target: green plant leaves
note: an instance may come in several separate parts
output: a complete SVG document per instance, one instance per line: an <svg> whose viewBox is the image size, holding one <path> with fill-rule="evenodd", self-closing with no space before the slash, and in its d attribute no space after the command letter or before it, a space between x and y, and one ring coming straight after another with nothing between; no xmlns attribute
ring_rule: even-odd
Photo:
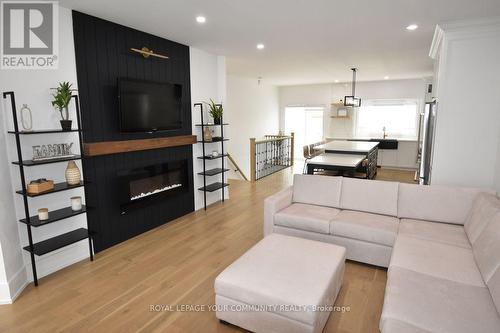
<svg viewBox="0 0 500 333"><path fill-rule="evenodd" d="M222 105L218 105L211 99L210 98L210 102L204 102L204 104L208 105L209 109L209 113L212 118L215 119L219 119L221 118L223 113L223 109Z"/></svg>
<svg viewBox="0 0 500 333"><path fill-rule="evenodd" d="M67 108L71 100L72 92L72 88L71 90L72 85L68 82L60 82L55 94L52 94L53 98L52 104L56 109L58 111L61 113L61 117L64 119L62 112L63 109ZM68 117L67 114L66 117Z"/></svg>

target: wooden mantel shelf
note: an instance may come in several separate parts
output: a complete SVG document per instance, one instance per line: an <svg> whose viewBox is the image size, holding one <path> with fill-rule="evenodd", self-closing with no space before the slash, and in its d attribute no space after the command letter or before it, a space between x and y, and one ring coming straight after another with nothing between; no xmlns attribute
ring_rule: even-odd
<svg viewBox="0 0 500 333"><path fill-rule="evenodd" d="M96 156L130 152L164 148L177 146L190 145L196 143L197 139L196 135L183 135L185 136L164 137L160 138L144 139L120 141L111 141L91 143L84 143L84 156Z"/></svg>

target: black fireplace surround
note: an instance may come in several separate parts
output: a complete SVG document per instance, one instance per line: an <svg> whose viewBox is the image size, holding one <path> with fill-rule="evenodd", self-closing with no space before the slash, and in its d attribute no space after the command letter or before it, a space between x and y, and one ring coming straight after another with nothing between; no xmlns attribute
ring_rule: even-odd
<svg viewBox="0 0 500 333"><path fill-rule="evenodd" d="M91 143L179 136L192 134L190 84L190 64L189 47L169 40L78 12L73 10L73 27L76 62L84 142ZM83 174L88 184L85 189L88 223L94 242L94 251L98 252L194 211L193 160L192 145L96 156L85 156L83 160ZM181 107L181 127L172 130L152 133L124 133L120 131L120 118L117 82L119 78L124 78L176 84L182 86ZM168 59L152 57L145 58L130 48L151 48L155 53L167 55Z"/></svg>

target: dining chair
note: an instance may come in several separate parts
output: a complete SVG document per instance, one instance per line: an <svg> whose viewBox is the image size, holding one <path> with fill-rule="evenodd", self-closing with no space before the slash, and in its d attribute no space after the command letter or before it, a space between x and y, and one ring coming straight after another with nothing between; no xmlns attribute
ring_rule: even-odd
<svg viewBox="0 0 500 333"><path fill-rule="evenodd" d="M308 159L312 158L311 153L310 145L307 145L303 146L303 155L304 159L303 174L307 173L306 172L307 163Z"/></svg>

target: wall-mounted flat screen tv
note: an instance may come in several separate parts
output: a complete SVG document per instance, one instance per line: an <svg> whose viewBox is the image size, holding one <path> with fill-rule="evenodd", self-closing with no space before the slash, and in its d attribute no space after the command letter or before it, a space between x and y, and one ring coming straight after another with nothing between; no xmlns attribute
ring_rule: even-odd
<svg viewBox="0 0 500 333"><path fill-rule="evenodd" d="M119 97L120 123L120 128L121 132L151 132L173 130L182 128L182 86L178 84L147 81L131 79L121 78L118 83Z"/></svg>

